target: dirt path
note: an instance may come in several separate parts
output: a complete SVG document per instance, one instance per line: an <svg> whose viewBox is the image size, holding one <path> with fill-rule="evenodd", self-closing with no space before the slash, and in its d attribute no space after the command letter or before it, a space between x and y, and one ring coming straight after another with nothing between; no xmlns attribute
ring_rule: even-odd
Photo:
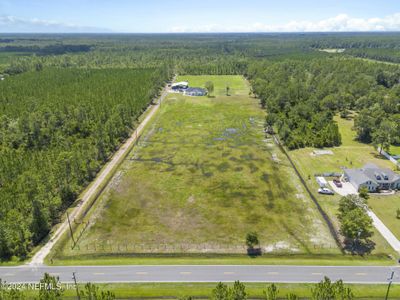
<svg viewBox="0 0 400 300"><path fill-rule="evenodd" d="M149 108L147 115L132 134L113 156L108 163L104 166L95 179L90 187L83 192L80 203L69 215L71 221L78 217L85 211L87 202L94 196L96 196L97 191L103 184L105 180L109 179L108 175L112 172L115 167L121 162L128 153L135 142L142 132L144 128L158 110L162 102L168 93L168 88L165 86L157 103ZM67 230L69 230L67 218L58 228L51 237L49 241L36 253L28 264L31 265L43 265L45 257L48 255L53 247L65 232Z"/></svg>

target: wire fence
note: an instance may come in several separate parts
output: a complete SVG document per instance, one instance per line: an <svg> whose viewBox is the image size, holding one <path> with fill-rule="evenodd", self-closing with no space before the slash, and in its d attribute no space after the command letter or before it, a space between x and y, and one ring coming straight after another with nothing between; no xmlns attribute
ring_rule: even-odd
<svg viewBox="0 0 400 300"><path fill-rule="evenodd" d="M177 243L173 244L163 243L148 244L140 243L132 243L117 241L107 241L104 242L78 243L73 249L74 252L92 253L128 253L132 254L157 253L180 253L184 254L207 253L219 253L224 254L228 253L235 254L240 254L247 253L247 245L224 245L216 243L197 244L189 243ZM304 249L292 248L288 247L282 248L276 247L273 245L261 245L260 247L265 254L269 252L298 253L303 253ZM338 248L336 244L329 244L319 245L315 244L309 246L307 250L308 251L334 250Z"/></svg>

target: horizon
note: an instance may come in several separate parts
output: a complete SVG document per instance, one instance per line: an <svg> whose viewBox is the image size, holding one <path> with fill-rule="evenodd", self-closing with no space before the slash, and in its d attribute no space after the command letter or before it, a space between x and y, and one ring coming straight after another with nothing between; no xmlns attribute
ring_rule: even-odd
<svg viewBox="0 0 400 300"><path fill-rule="evenodd" d="M0 36L11 35L46 35L50 36L59 35L166 35L176 35L174 36L183 35L227 35L292 35L333 35L353 35L374 34L383 35L400 34L400 31L332 31L298 32L294 31L288 32L255 32L257 31L249 32L105 32L87 32L81 31L83 32L0 32Z"/></svg>
<svg viewBox="0 0 400 300"><path fill-rule="evenodd" d="M245 3L238 0L221 0L217 2L210 0L197 1L187 0L183 6L181 1L176 0L164 1L155 0L144 3L133 3L127 0L118 0L111 3L105 0L93 1L64 0L55 2L48 0L14 0L0 0L0 33L153 33L287 33L352 32L400 32L400 8L396 0L388 0L378 3L371 1L354 0L350 2L342 0L327 0L322 3L316 0L306 0L299 3L294 0L283 0L278 3L271 1L249 0Z"/></svg>

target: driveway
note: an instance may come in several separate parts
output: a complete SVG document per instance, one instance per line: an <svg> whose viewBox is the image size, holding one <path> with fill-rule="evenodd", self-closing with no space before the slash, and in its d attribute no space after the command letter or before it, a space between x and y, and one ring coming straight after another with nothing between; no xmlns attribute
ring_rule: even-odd
<svg viewBox="0 0 400 300"><path fill-rule="evenodd" d="M351 183L347 182L342 182L343 187L339 188L332 182L334 181L328 181L329 185L330 185L334 192L342 196L346 196L350 194L358 194L357 190L354 187Z"/></svg>

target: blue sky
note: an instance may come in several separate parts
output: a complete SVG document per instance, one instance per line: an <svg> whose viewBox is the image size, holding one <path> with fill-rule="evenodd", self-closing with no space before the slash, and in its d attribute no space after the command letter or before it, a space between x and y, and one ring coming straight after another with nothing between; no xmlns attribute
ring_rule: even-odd
<svg viewBox="0 0 400 300"><path fill-rule="evenodd" d="M0 32L147 32L233 32L310 31L400 31L400 0L392 0L278 0L273 1L267 0L187 0L183 1L173 0L167 1L153 0L12 0L0 0Z"/></svg>

